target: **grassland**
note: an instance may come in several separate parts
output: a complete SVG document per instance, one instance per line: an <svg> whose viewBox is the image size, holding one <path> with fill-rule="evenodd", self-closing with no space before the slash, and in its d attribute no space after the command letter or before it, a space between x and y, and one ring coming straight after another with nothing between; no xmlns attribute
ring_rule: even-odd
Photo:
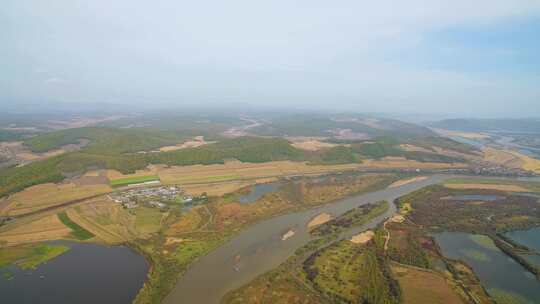
<svg viewBox="0 0 540 304"><path fill-rule="evenodd" d="M386 225L390 235L390 240L387 246L387 253L390 258L391 259L402 264L410 265L422 268L429 268L429 258L422 246L423 243L428 244L430 241L424 237L421 231L412 227L404 227L404 224L393 223Z"/></svg>
<svg viewBox="0 0 540 304"><path fill-rule="evenodd" d="M408 217L414 222L432 229L469 232L481 232L489 234L498 231L517 229L525 229L532 226L540 225L540 215L537 200L533 197L511 195L511 193L497 190L489 190L475 189L459 190L451 189L440 186L430 186L424 190L425 192L414 199L412 206L413 210ZM439 199L445 197L450 197L462 194L496 195L501 198L494 201L484 201L480 203L473 201L462 201L450 199ZM413 193L412 196L420 193Z"/></svg>
<svg viewBox="0 0 540 304"><path fill-rule="evenodd" d="M387 277L383 267L386 267L384 260L377 256L376 248L373 244L369 245L361 245L345 240L331 245L313 255L304 262L303 269L306 273L306 277L313 285L315 289L322 293L334 303L399 303L399 290L392 290L392 278Z"/></svg>
<svg viewBox="0 0 540 304"><path fill-rule="evenodd" d="M309 232L313 235L316 236L334 235L339 233L344 230L351 228L360 226L364 224L387 211L389 207L389 203L386 201L381 201L376 203L352 209L340 216L330 220L316 227Z"/></svg>
<svg viewBox="0 0 540 304"><path fill-rule="evenodd" d="M61 245L32 244L16 247L10 247L0 248L0 268L12 264L14 264L23 269L33 269L42 264L64 253L69 250L69 247Z"/></svg>
<svg viewBox="0 0 540 304"><path fill-rule="evenodd" d="M66 212L60 212L62 213L58 213L58 217L62 223L68 227L72 230L71 235L72 236L78 240L86 240L91 238L95 236L93 234L76 223L70 219Z"/></svg>
<svg viewBox="0 0 540 304"><path fill-rule="evenodd" d="M110 182L111 186L116 187L124 186L126 185L142 183L152 181L159 181L159 177L155 175L150 175L148 176L141 176L125 178L118 179L112 180Z"/></svg>

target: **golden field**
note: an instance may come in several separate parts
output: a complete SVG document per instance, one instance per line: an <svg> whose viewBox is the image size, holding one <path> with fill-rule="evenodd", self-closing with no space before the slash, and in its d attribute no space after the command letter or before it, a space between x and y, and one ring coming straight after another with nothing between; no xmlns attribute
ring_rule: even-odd
<svg viewBox="0 0 540 304"><path fill-rule="evenodd" d="M362 164L359 164L360 168L373 169L439 169L448 169L467 168L467 164L463 163L444 163L426 162L422 162L411 160L406 159L402 157L384 157L384 158L377 160L370 159L364 160Z"/></svg>
<svg viewBox="0 0 540 304"><path fill-rule="evenodd" d="M521 165L524 170L532 171L536 173L540 173L540 160L522 154L514 151L511 151L512 155L516 156L521 161Z"/></svg>
<svg viewBox="0 0 540 304"><path fill-rule="evenodd" d="M50 214L29 222L15 223L5 228L0 233L0 241L6 242L8 246L26 243L60 239L69 236L71 229L65 226L58 218L57 214Z"/></svg>
<svg viewBox="0 0 540 304"><path fill-rule="evenodd" d="M484 151L484 160L492 162L506 166L511 168L524 169L522 170L532 171L536 173L540 173L540 160L533 158L515 151L504 150L500 150L492 148L485 148Z"/></svg>
<svg viewBox="0 0 540 304"><path fill-rule="evenodd" d="M105 184L99 185L78 185L74 183L65 183L59 184L48 183L30 187L9 197L2 205L4 206L0 211L0 215L8 215L12 216L21 215L40 210L61 205L65 203L111 192L112 188Z"/></svg>
<svg viewBox="0 0 540 304"><path fill-rule="evenodd" d="M475 189L496 190L510 192L527 192L530 190L526 188L518 185L493 184L484 184L480 183L476 184L472 183L462 183L464 184L456 183L445 183L444 186L451 189Z"/></svg>

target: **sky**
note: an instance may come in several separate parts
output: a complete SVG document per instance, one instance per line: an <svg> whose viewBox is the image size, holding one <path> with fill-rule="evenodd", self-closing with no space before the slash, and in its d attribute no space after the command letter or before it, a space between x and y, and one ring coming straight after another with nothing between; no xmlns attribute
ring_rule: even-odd
<svg viewBox="0 0 540 304"><path fill-rule="evenodd" d="M2 0L0 14L0 104L101 103L152 107L197 105L206 106L241 104L252 106L287 107L368 112L439 114L473 117L540 117L540 0L481 0L337 1L301 0L158 1Z"/></svg>

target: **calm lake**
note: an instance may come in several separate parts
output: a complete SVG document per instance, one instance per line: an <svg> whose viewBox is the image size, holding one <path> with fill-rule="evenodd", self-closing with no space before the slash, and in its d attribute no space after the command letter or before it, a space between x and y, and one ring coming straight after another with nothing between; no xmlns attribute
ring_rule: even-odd
<svg viewBox="0 0 540 304"><path fill-rule="evenodd" d="M106 246L60 241L50 243L66 245L72 249L58 257L46 263L42 264L35 270L22 270L15 266L11 266L7 269L15 276L10 280L0 277L0 294L2 303L33 303L48 304L71 303L96 303L127 304L132 302L145 280L149 266L143 257L134 251L124 246Z"/></svg>
<svg viewBox="0 0 540 304"><path fill-rule="evenodd" d="M519 296L526 303L540 303L540 282L530 273L519 264L506 255L491 243L479 241L471 234L455 232L445 232L434 235L444 255L450 258L462 260L471 266L483 285L491 295L501 294L501 291Z"/></svg>

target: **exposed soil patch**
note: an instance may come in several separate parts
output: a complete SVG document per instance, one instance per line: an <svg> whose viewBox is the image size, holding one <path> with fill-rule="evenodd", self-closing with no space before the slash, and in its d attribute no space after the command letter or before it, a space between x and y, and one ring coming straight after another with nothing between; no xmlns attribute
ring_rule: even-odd
<svg viewBox="0 0 540 304"><path fill-rule="evenodd" d="M255 120L247 118L241 118L241 120L246 122L249 124L245 125L231 128L221 134L227 137L237 137L249 135L248 130L259 126L263 124Z"/></svg>
<svg viewBox="0 0 540 304"><path fill-rule="evenodd" d="M165 146L158 149L160 150L155 152L164 152L178 150L189 148L194 148L213 143L215 143L215 141L211 141L209 142L205 141L203 136L197 136L193 138L193 139L177 145L171 146Z"/></svg>
<svg viewBox="0 0 540 304"><path fill-rule="evenodd" d="M22 142L0 142L0 155L8 160L15 161L20 164L24 164L35 161L44 159L66 153L68 152L77 151L88 145L90 141L87 139L79 139L79 143L75 144L71 144L65 145L58 149L51 150L43 153L37 153L33 152Z"/></svg>
<svg viewBox="0 0 540 304"><path fill-rule="evenodd" d="M296 148L299 149L310 151L317 151L326 148L330 148L338 146L337 144L326 143L315 139L307 139L309 140L300 141L302 140L293 141L291 145Z"/></svg>
<svg viewBox="0 0 540 304"><path fill-rule="evenodd" d="M364 244L371 240L373 238L374 234L374 232L370 230L363 232L354 236L350 239L350 241L356 244Z"/></svg>
<svg viewBox="0 0 540 304"><path fill-rule="evenodd" d="M350 129L341 129L337 128L339 129L332 129L327 131L332 134L334 138L338 139L347 140L363 140L371 138L368 134L364 133L355 132Z"/></svg>

